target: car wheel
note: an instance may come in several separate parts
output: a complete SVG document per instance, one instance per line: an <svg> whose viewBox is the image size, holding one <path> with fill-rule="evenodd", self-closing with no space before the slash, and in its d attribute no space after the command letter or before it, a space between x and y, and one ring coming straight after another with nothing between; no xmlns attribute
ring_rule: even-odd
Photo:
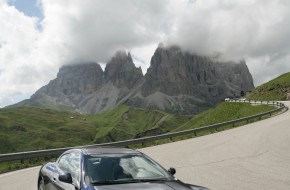
<svg viewBox="0 0 290 190"><path fill-rule="evenodd" d="M41 179L38 186L38 190L45 190L44 185L44 181L42 180Z"/></svg>

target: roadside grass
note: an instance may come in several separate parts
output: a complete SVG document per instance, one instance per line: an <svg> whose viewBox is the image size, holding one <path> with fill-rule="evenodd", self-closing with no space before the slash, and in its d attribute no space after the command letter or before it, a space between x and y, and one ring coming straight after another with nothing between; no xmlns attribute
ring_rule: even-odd
<svg viewBox="0 0 290 190"><path fill-rule="evenodd" d="M238 103L224 102L196 116L186 116L170 114L156 110L146 110L124 106L123 105L103 113L94 115L82 115L77 113L63 112L53 110L23 107L21 108L10 108L0 109L0 154L12 152L18 152L34 150L68 147L124 140L173 132L203 127L209 125L245 117L276 109L276 107L272 106L259 105L255 106L245 103ZM193 134L187 134L183 136L165 139L129 146L131 148L139 148L161 144L192 138L217 132L214 129ZM0 163L0 173L2 172L38 165L51 158L43 158L41 159L30 159L25 161L19 162ZM238 124L220 127L217 131L229 129L245 124L247 122L242 122ZM248 122L254 122L253 119Z"/></svg>
<svg viewBox="0 0 290 190"><path fill-rule="evenodd" d="M155 135L162 134L171 130L175 126L185 122L190 119L188 116L184 116L174 115L163 112L156 110L147 110L136 108L129 107L125 106L119 106L118 108L96 115L90 117L89 119L97 128L96 135L94 141L95 143L99 143L117 141L130 139L139 137ZM166 122L166 127L159 127Z"/></svg>
<svg viewBox="0 0 290 190"><path fill-rule="evenodd" d="M250 100L269 101L282 101L287 99L287 93L290 93L290 72L288 73L286 73L272 80L257 87L250 95L247 99Z"/></svg>
<svg viewBox="0 0 290 190"><path fill-rule="evenodd" d="M170 132L175 132L180 131L203 127L214 124L228 121L243 118L249 116L255 115L260 113L270 111L277 108L273 106L262 105L254 106L247 103L240 103L224 102L216 107L206 111L196 116L193 116L191 119L175 129ZM131 148L140 148L158 145L161 144L173 142L202 136L214 133L221 131L230 129L241 126L246 124L255 122L260 120L260 119L250 119L250 120L237 123L216 128L218 130L212 129L199 132L171 138L159 140L152 142L147 142L142 144L132 145L128 146ZM261 120L269 118L271 116L267 115L268 116L262 116Z"/></svg>
<svg viewBox="0 0 290 190"><path fill-rule="evenodd" d="M20 161L18 161L4 162L0 163L0 173L3 173L17 170L26 168L35 166L39 166L43 164L44 163L48 162L53 161L57 158L56 157L50 156L51 157L41 158L32 158Z"/></svg>
<svg viewBox="0 0 290 190"><path fill-rule="evenodd" d="M193 117L192 118L192 119L185 123L181 125L173 131L180 131L190 129L197 128L214 124L232 120L243 118L249 116L258 114L264 112L270 111L276 109L275 107L265 105L253 106L247 103L238 103L224 102L213 108L212 108L200 114Z"/></svg>

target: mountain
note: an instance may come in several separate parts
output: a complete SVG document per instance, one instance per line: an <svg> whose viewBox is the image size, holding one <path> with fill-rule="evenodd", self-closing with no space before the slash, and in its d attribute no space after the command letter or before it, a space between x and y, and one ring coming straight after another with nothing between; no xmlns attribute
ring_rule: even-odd
<svg viewBox="0 0 290 190"><path fill-rule="evenodd" d="M209 57L183 52L179 47L163 47L162 45L157 48L152 58L150 66L144 77L140 68L136 68L130 53L120 51L107 63L104 72L101 68L99 64L95 63L72 64L61 67L56 78L40 89L29 99L19 103L13 106L29 106L54 109L75 111L87 114L91 114L105 111L113 108L121 104L125 104L133 107L157 109L171 113L188 114L195 114L215 105L227 97L231 97L239 95L241 91L248 91L254 88L252 77L246 65L245 61L237 62L221 62Z"/></svg>
<svg viewBox="0 0 290 190"><path fill-rule="evenodd" d="M255 89L252 92L247 99L253 100L272 101L278 101L289 100L290 98L290 72L283 74L280 76L266 83L259 86Z"/></svg>
<svg viewBox="0 0 290 190"><path fill-rule="evenodd" d="M104 73L105 80L107 81L111 81L113 85L117 87L118 88L126 87L126 88L130 89L135 86L135 85L143 76L141 68L136 68L134 63L130 54L126 55L126 52L118 51L120 52L117 52L115 57L112 58L110 62L107 63Z"/></svg>
<svg viewBox="0 0 290 190"><path fill-rule="evenodd" d="M142 81L143 77L141 68L136 68L131 57L131 55L124 52L119 51L107 64L105 71L104 72L98 63L82 63L62 66L57 74L57 78L51 81L45 86L41 88L29 99L12 106L13 107L26 106L55 109L61 111L75 111L87 114L97 113L116 107L121 101L139 81Z"/></svg>
<svg viewBox="0 0 290 190"><path fill-rule="evenodd" d="M181 49L177 47L170 47L168 48L160 46L155 52L151 60L151 64L145 76L145 80L140 90L127 101L128 105L143 107L160 109L171 113L192 114L200 112L218 103L228 97L234 97L239 95L241 90L246 91L250 90L254 88L252 77L244 60L238 63L232 62L222 62L216 61L211 58L188 53L181 51Z"/></svg>

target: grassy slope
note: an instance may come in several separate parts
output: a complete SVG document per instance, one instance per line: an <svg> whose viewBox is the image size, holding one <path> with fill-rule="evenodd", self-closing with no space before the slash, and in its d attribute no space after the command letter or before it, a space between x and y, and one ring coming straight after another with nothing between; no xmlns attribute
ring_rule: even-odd
<svg viewBox="0 0 290 190"><path fill-rule="evenodd" d="M54 110L39 109L35 108L21 107L23 108L16 108L0 109L0 153L42 149L80 145L87 144L93 142L96 129L95 126L88 122L84 121L82 115L63 112L59 112Z"/></svg>
<svg viewBox="0 0 290 190"><path fill-rule="evenodd" d="M55 104L48 100L44 97L42 98L36 100L35 99L33 103L30 102L28 101L30 100L24 100L18 103L8 106L6 107L9 108L26 107L39 108L46 109L50 109L58 111L69 112L74 112L75 108L68 106ZM27 106L27 102L29 102L29 103L29 106Z"/></svg>
<svg viewBox="0 0 290 190"><path fill-rule="evenodd" d="M146 110L124 106L120 106L113 110L97 115L93 116L89 118L97 127L97 131L95 139L95 143L107 142L114 141L129 139L139 136L139 137L148 135L161 134L169 131L167 130L181 124L189 120L190 118L186 116L179 116L170 114L155 110ZM168 123L166 129L162 128L159 128L160 123L164 122Z"/></svg>
<svg viewBox="0 0 290 190"><path fill-rule="evenodd" d="M286 100L286 94L290 92L290 72L282 75L260 86L255 89L247 99L254 100L273 101Z"/></svg>
<svg viewBox="0 0 290 190"><path fill-rule="evenodd" d="M208 110L196 116L195 116L188 122L175 129L174 131L178 131L182 130L191 129L218 123L245 117L272 110L277 108L271 106L261 105L257 106L253 106L249 104L243 103L236 103L224 102L216 107Z"/></svg>
<svg viewBox="0 0 290 190"><path fill-rule="evenodd" d="M274 109L274 107L264 106L252 106L241 103L222 103L220 105L194 117L173 115L154 110L145 110L124 106L120 106L112 110L100 114L88 116L66 112L62 112L51 110L24 107L20 108L10 108L0 109L0 153L15 152L42 149L73 146L113 141L117 141L137 137L154 135L174 131L189 129L229 120L235 119Z"/></svg>
<svg viewBox="0 0 290 190"><path fill-rule="evenodd" d="M189 117L172 115L158 111L152 110L145 110L127 107L128 106L119 106L119 107L101 114L93 115L82 115L75 113L55 111L55 110L33 108L29 107L11 108L0 109L0 153L14 152L52 148L73 146L121 140L134 138L139 134L144 137L143 133L151 129L155 129L160 121L168 120L168 125L177 125L181 122L189 120ZM163 134L163 130L158 132Z"/></svg>

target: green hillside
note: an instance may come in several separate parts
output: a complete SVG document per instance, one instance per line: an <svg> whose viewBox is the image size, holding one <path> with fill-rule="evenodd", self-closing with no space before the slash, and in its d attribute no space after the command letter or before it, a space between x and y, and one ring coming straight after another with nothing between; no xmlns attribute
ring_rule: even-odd
<svg viewBox="0 0 290 190"><path fill-rule="evenodd" d="M25 107L39 108L44 109L48 109L65 112L74 112L75 108L68 106L53 103L45 97L40 97L42 98L36 99L32 102L28 99L22 101L12 105L7 106L6 108L10 108Z"/></svg>
<svg viewBox="0 0 290 190"><path fill-rule="evenodd" d="M146 136L161 134L165 133L187 121L191 118L187 116L182 116L174 115L159 111L155 110L146 110L124 106L120 106L113 110L97 115L90 117L89 119L97 128L96 130L95 143L117 141L139 137ZM160 128L160 124L164 122L168 123L166 128Z"/></svg>
<svg viewBox="0 0 290 190"><path fill-rule="evenodd" d="M197 128L204 126L210 125L236 119L242 118L264 112L276 109L275 107L271 106L264 105L254 106L250 104L244 103L237 103L225 102L221 104L220 104L216 107L208 110L196 116L192 117L192 119L186 123L185 123L174 130L175 131L190 129Z"/></svg>
<svg viewBox="0 0 290 190"><path fill-rule="evenodd" d="M235 119L274 109L274 107L266 106L252 106L248 104L240 103L233 103L225 102L214 108L193 117L188 116L174 115L155 110L146 110L124 106L120 106L112 110L100 114L92 115L83 115L75 113L55 111L55 110L33 108L29 107L15 108L6 108L0 109L0 154L4 153L43 149L74 146L122 140L165 133L175 131L195 128L224 121Z"/></svg>
<svg viewBox="0 0 290 190"><path fill-rule="evenodd" d="M63 147L88 144L93 142L96 131L96 127L90 123L84 120L84 116L67 112L61 112L53 110L33 108L29 107L21 107L19 108L14 108L0 109L0 153L24 151L28 150L49 149L47 148Z"/></svg>
<svg viewBox="0 0 290 190"><path fill-rule="evenodd" d="M12 108L8 108L0 109L0 153L16 152L23 151L34 150L73 146L129 139L139 136L151 135L157 132L154 131L159 122L167 121L169 129L190 119L189 117L183 116L172 115L158 111L152 110L145 110L127 107L128 106L120 106L112 110L96 115L84 115L68 112L62 112L53 110L28 107ZM168 131L158 129L157 133L160 134Z"/></svg>
<svg viewBox="0 0 290 190"><path fill-rule="evenodd" d="M247 99L252 100L272 101L279 101L286 100L287 98L287 93L290 93L290 72L282 75L262 85L257 87L250 95Z"/></svg>

